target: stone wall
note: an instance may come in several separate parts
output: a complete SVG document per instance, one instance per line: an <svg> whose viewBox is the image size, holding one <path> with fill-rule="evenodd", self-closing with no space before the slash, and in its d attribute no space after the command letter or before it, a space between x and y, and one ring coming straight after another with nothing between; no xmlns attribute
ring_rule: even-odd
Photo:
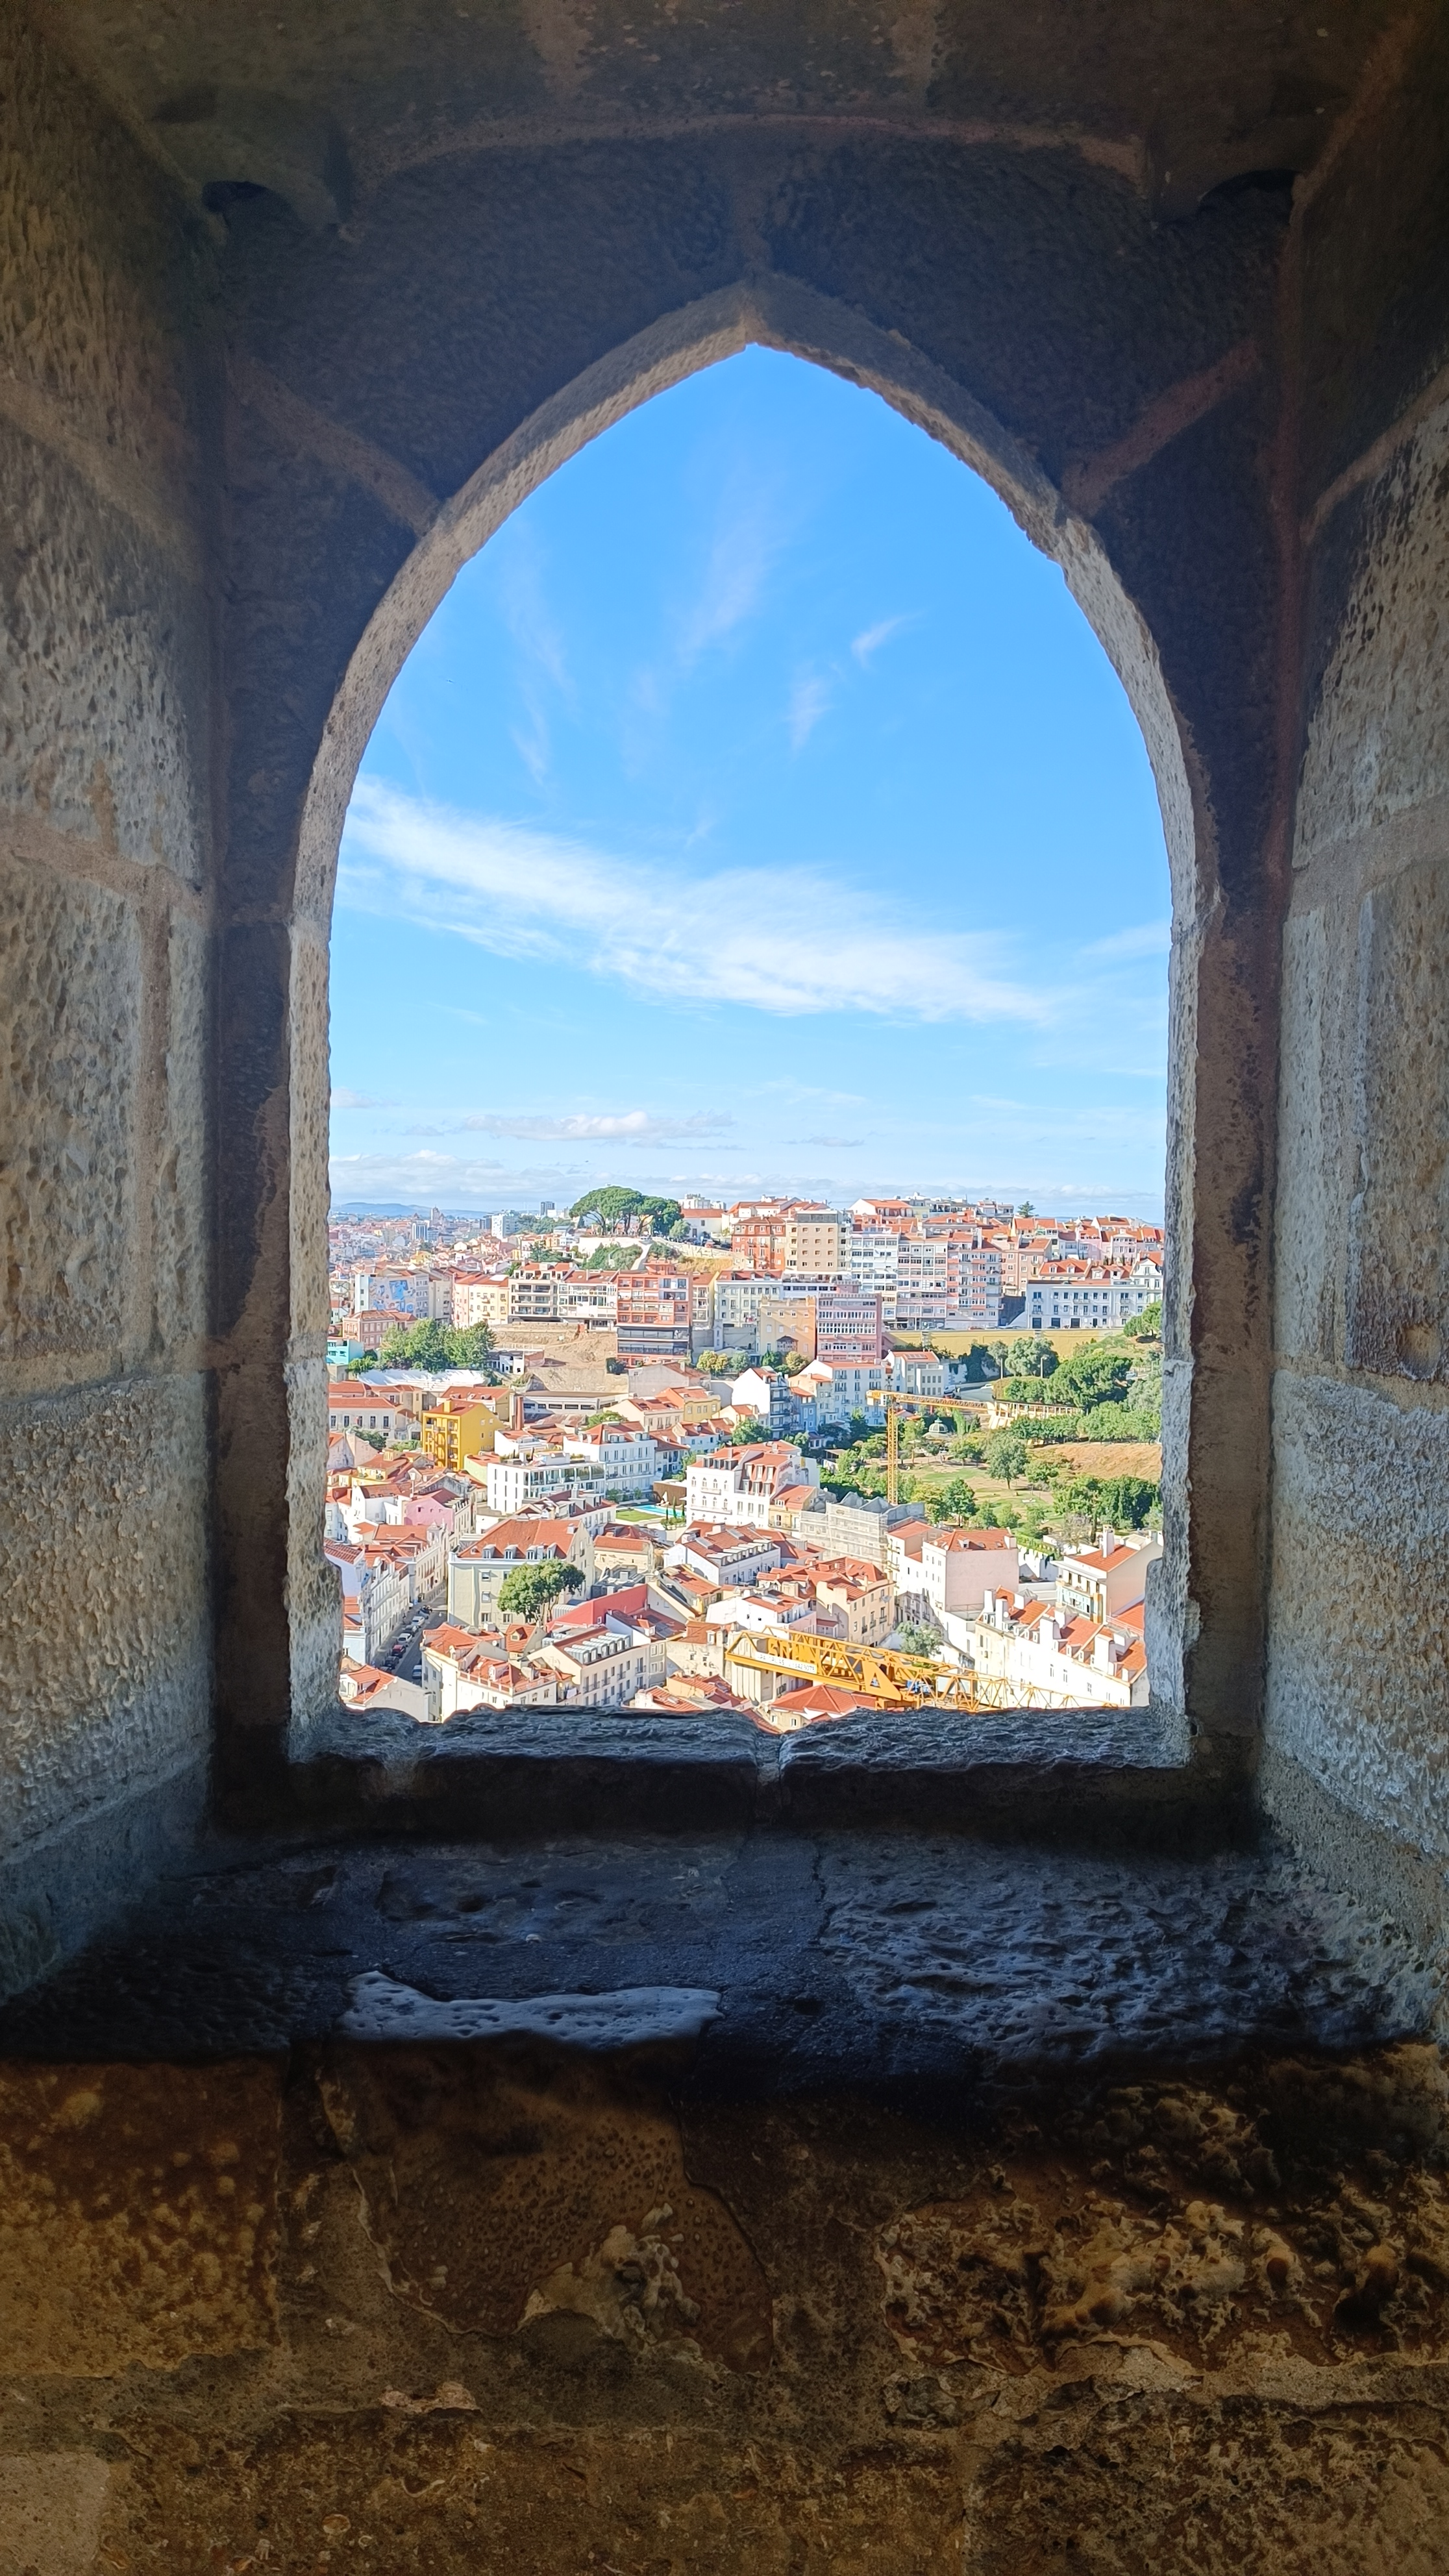
<svg viewBox="0 0 1449 2576"><path fill-rule="evenodd" d="M1164 1565L1148 1622L1156 1692L1216 1776L1252 1767L1266 1703L1272 1763L1417 1849L1437 1848L1439 1646L1426 1581L1440 1542L1442 1140L1441 771L1443 72L1430 44L1378 0L1263 33L1244 16L1175 26L1134 5L1093 36L995 1L965 17L943 0L873 31L852 8L787 19L753 0L721 31L667 7L635 22L549 4L467 13L348 0L326 45L284 20L259 37L238 0L196 14L81 0L8 34L0 450L7 499L0 772L7 883L7 1434L13 1444L5 1727L17 1974L84 1917L97 1881L58 1841L89 1817L93 1859L119 1885L207 1755L231 1814L277 1813L294 1793L288 1755L332 1703L339 1605L320 1552L325 1304L327 938L337 836L360 750L392 676L459 565L552 466L648 394L758 336L873 386L993 482L1070 582L1125 679L1159 777L1174 877ZM1405 1681L1387 1718L1378 1684L1389 1639Z"/></svg>
<svg viewBox="0 0 1449 2576"><path fill-rule="evenodd" d="M207 1755L212 1672L208 1590L210 1157L207 935L211 870L212 621L206 567L215 478L206 440L210 247L179 221L173 193L143 153L13 14L6 21L0 92L0 808L0 1211L5 1257L0 1495L4 1927L0 1927L0 1985L26 1978L152 1857L168 1824L195 1814Z"/></svg>
<svg viewBox="0 0 1449 2576"><path fill-rule="evenodd" d="M1284 972L1274 1413L1274 1547L1267 1725L1273 1795L1285 1816L1298 1812L1298 1770L1366 1823L1439 1863L1449 1854L1444 1778L1448 1673L1441 1602L1449 1510L1449 741L1444 698L1445 602L1449 592L1449 304L1443 292L1449 189L1427 146L1449 105L1449 63L1440 29L1435 41L1386 49L1361 117L1300 199L1298 223L1304 343L1301 487L1306 590L1305 703Z"/></svg>
<svg viewBox="0 0 1449 2576"><path fill-rule="evenodd" d="M518 2042L509 2047L318 2051L284 2083L276 2066L7 2068L0 2077L6 2383L0 2397L0 2565L55 2576L160 2564L266 2575L354 2568L402 2576L581 2576L605 2569L731 2576L996 2576L1026 2568L1345 2576L1383 2567L1435 2576L1449 2563L1442 2425L1449 2328L1444 2076L1433 2051L1405 2047L1333 2067L1284 2058L1026 2100L988 2130L842 2095L757 2105L677 2097L681 2068L640 2056L605 2064Z"/></svg>

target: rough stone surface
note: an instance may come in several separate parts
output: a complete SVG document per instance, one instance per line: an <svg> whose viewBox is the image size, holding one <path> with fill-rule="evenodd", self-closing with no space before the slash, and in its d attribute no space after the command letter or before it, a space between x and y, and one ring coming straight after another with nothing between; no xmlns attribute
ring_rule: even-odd
<svg viewBox="0 0 1449 2576"><path fill-rule="evenodd" d="M1349 1383L1282 1376L1275 1392L1275 1442L1280 1461L1268 1691L1268 1734L1350 1809L1425 1852L1449 1857L1449 1820L1444 1807L1442 1721L1446 1680L1443 1626L1438 1604L1449 1495L1449 1413Z"/></svg>
<svg viewBox="0 0 1449 2576"><path fill-rule="evenodd" d="M186 2050L222 2058L281 2050L347 2027L374 1979L439 2000L530 2000L680 1986L718 1998L695 2050L698 2078L723 2091L746 2084L801 2091L835 2082L983 2090L1143 2059L1221 2058L1246 2045L1359 2047L1425 2030L1437 2011L1437 1969L1370 1905L1339 1898L1283 1855L1222 1846L1180 1858L953 1836L764 1830L695 1834L559 1835L530 1842L239 1845L167 1874L119 1932L0 2013L0 2048L54 2058L108 2053L140 2061Z"/></svg>
<svg viewBox="0 0 1449 2576"><path fill-rule="evenodd" d="M279 2082L273 2069L242 2065L190 2072L112 2066L5 2070L0 2076L0 2327L9 2368L25 2375L108 2376L131 2367L169 2369L188 2356L246 2349L273 2340Z"/></svg>
<svg viewBox="0 0 1449 2576"><path fill-rule="evenodd" d="M1298 863L1449 790L1449 719L1436 678L1443 659L1445 578L1449 557L1449 507L1445 498L1449 465L1449 407L1441 403L1360 500L1346 506L1327 561L1319 648L1326 660L1307 727L1297 821Z"/></svg>
<svg viewBox="0 0 1449 2576"><path fill-rule="evenodd" d="M1444 2568L1442 2438L1449 2332L1446 2079L1436 2050L1407 2043L1339 2061L1275 2052L1240 2057L1210 2076L1158 2066L1019 2094L985 2117L825 2091L787 2097L700 2089L678 2049L587 2059L531 2041L305 2053L282 2090L272 2070L58 2067L3 2076L32 2176L54 2170L60 2188L39 2202L59 2284L95 2285L80 2315L28 2286L41 2341L9 2350L0 2410L0 2487L36 2567L379 2565L434 2576L465 2570L772 2569L824 2576L1081 2564L1110 2572ZM179 2314L161 2316L133 2296L136 2275L184 2278ZM135 2175L124 2216L95 2188ZM127 2130L119 2154L99 2144L118 2110Z"/></svg>
<svg viewBox="0 0 1449 2576"><path fill-rule="evenodd" d="M150 532L99 499L76 468L0 418L0 489L4 495L3 549L0 554L0 752L5 804L142 863L163 863L192 883L201 878L207 835L206 788L208 641L204 597Z"/></svg>
<svg viewBox="0 0 1449 2576"><path fill-rule="evenodd" d="M205 1392L201 1379L140 1378L0 1407L0 1483L6 1502L0 1532L0 1659L9 1681L0 1726L5 1846L12 1864L28 1843L204 1760L210 1685L205 1532L191 1503L203 1479L206 1447Z"/></svg>
<svg viewBox="0 0 1449 2576"><path fill-rule="evenodd" d="M0 86L0 807L22 883L6 965L9 1362L4 1604L5 1978L31 1977L149 1869L201 1776L213 1662L222 1680L215 1774L237 1812L269 1803L293 1839L193 1853L88 1954L2 2016L0 2281L17 2302L0 2387L0 2569L453 2570L903 2576L910 2570L1447 2570L1444 2078L1426 2046L1442 1983L1444 1171L1444 663L1449 45L1442 9L1344 0L1286 13L856 3L340 1L263 24L240 0L39 3L5 18ZM1166 1565L1152 1605L1153 1675L1172 1726L1082 1726L1091 1763L1019 1745L755 1749L645 1728L626 1784L618 1723L429 1744L383 1727L365 1759L326 1714L336 1606L317 1559L327 884L352 768L383 688L460 560L574 443L753 331L874 387L992 479L1065 572L1125 679L1161 781L1174 878ZM517 2025L573 2000L596 2039L620 1995L680 1987L719 1999L692 2044L572 2053ZM1358 1902L1255 1836L1244 1806L1266 1666L1271 1795L1325 1854L1365 1844ZM371 2045L339 2024L373 1978L500 2036ZM1385 1919L1417 1865L1413 1941Z"/></svg>
<svg viewBox="0 0 1449 2576"><path fill-rule="evenodd" d="M0 1120L5 1136L3 1171L6 1357L10 1362L59 1357L106 1366L120 1348L127 1309L127 1248L136 1224L138 1079L141 1008L141 948L134 907L104 888L50 878L12 862L0 872L4 925L0 1010L6 1035Z"/></svg>

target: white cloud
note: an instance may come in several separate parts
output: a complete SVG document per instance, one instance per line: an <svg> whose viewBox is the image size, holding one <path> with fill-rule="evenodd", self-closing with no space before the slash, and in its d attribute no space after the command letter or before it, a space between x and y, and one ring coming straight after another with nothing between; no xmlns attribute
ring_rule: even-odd
<svg viewBox="0 0 1449 2576"><path fill-rule="evenodd" d="M461 1121L462 1128L507 1138L534 1141L607 1141L647 1144L703 1137L715 1139L721 1129L734 1125L733 1119L724 1113L703 1112L681 1117L656 1116L639 1110L615 1114L580 1114L561 1117L491 1113L471 1113Z"/></svg>
<svg viewBox="0 0 1449 2576"><path fill-rule="evenodd" d="M371 1110L390 1107L396 1104L381 1101L344 1086L338 1086L331 1089L330 1104L333 1110Z"/></svg>
<svg viewBox="0 0 1449 2576"><path fill-rule="evenodd" d="M877 651L894 636L917 622L916 615L896 614L883 620L859 633L852 641L850 649L853 656L862 669L866 669Z"/></svg>
<svg viewBox="0 0 1449 2576"><path fill-rule="evenodd" d="M691 879L660 865L618 858L578 840L426 804L378 782L362 779L355 790L344 835L338 899L349 907L468 939L500 956L581 967L662 1001L734 1002L779 1015L845 1011L922 1021L967 1020L1046 1026L1057 1020L1065 998L994 972L992 941L896 920L889 903L808 868L731 868Z"/></svg>
<svg viewBox="0 0 1449 2576"><path fill-rule="evenodd" d="M830 706L832 693L829 683L818 675L805 675L797 680L792 690L789 713L789 724L792 750L799 753L813 730Z"/></svg>

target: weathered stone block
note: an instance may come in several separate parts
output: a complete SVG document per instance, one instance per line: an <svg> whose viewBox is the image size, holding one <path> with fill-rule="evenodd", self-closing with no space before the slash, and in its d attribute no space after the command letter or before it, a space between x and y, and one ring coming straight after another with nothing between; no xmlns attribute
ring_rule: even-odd
<svg viewBox="0 0 1449 2576"><path fill-rule="evenodd" d="M1424 422L1363 499L1344 505L1358 515L1347 582L1327 582L1324 613L1333 619L1321 681L1307 730L1296 822L1297 861L1449 791L1449 707L1442 684L1449 564L1449 403Z"/></svg>
<svg viewBox="0 0 1449 2576"><path fill-rule="evenodd" d="M0 2456L0 2576L95 2576L103 2510L110 2482L110 2465L98 2453L76 2450L36 2450Z"/></svg>
<svg viewBox="0 0 1449 2576"><path fill-rule="evenodd" d="M13 1843L71 1821L203 1757L209 1709L209 1643L205 1504L207 1461L205 1394L202 1379L137 1379L11 1406L0 1412L0 1488L6 1500L0 1535L0 1671L4 1676L0 1749L7 1838Z"/></svg>
<svg viewBox="0 0 1449 2576"><path fill-rule="evenodd" d="M1449 1856L1449 1813L1444 1788L1449 1670L1442 1605L1443 1569L1449 1544L1449 1413L1429 1405L1399 1404L1365 1387L1279 1374L1274 1399L1275 1512L1265 1726L1270 1743L1297 1760L1348 1809L1427 1852Z"/></svg>
<svg viewBox="0 0 1449 2576"><path fill-rule="evenodd" d="M61 1356L106 1363L120 1344L130 1291L129 1253L135 1218L137 1097L142 961L135 909L117 894L0 858L0 1019L8 1040L0 1064L0 1186L6 1263L5 1314L7 1356L21 1360Z"/></svg>
<svg viewBox="0 0 1449 2576"><path fill-rule="evenodd" d="M266 2345L274 2335L279 2083L274 2068L244 2062L208 2069L93 2067L0 2070L0 2340L11 2372L111 2378L130 2368L165 2369L194 2354L233 2352Z"/></svg>
<svg viewBox="0 0 1449 2576"><path fill-rule="evenodd" d="M0 806L37 816L143 864L161 862L190 882L201 882L209 831L207 783L211 646L204 596L189 569L131 516L101 498L75 467L0 416Z"/></svg>
<svg viewBox="0 0 1449 2576"><path fill-rule="evenodd" d="M876 2438L822 2454L813 2425L796 2440L630 2424L627 2429L501 2429L459 2406L416 2420L381 2407L317 2422L300 2413L225 2451L155 2420L128 2428L132 2461L105 2536L116 2550L187 2569L244 2562L264 2532L268 2566L374 2565L400 2576L602 2576L603 2569L732 2576L958 2576L961 2545L961 2478L949 2444L920 2437Z"/></svg>
<svg viewBox="0 0 1449 2576"><path fill-rule="evenodd" d="M1346 1160L1352 1149L1350 1089L1355 997L1356 926L1351 905L1346 928L1341 907L1324 904L1290 918L1285 928L1276 1223L1275 1341L1289 1358L1331 1360L1339 1355L1348 1195L1357 1177Z"/></svg>
<svg viewBox="0 0 1449 2576"><path fill-rule="evenodd" d="M1358 1190L1351 1203L1346 1286L1346 1358L1350 1366L1426 1380L1449 1376L1449 866L1424 864L1405 870L1365 898L1360 925L1355 1100Z"/></svg>
<svg viewBox="0 0 1449 2576"><path fill-rule="evenodd" d="M194 450L194 357L183 336L203 279L179 243L166 180L141 147L29 27L13 17L6 28L0 99L0 349L8 391L32 390L52 413L58 430L93 450L99 469L161 508L176 508L196 470Z"/></svg>
<svg viewBox="0 0 1449 2576"><path fill-rule="evenodd" d="M766 2369L772 2354L771 2297L760 2266L725 2204L688 2177L677 2122L666 2105L662 2083L517 2038L494 2046L337 2050L321 2085L337 2143L355 2166L372 2237L384 2255L394 2290L464 2333L602 2336L636 2357L667 2354L747 2373Z"/></svg>
<svg viewBox="0 0 1449 2576"><path fill-rule="evenodd" d="M173 913L167 929L165 1049L154 1184L152 1318L154 1344L166 1352L205 1333L209 1268L207 1170L209 1074L207 1060L207 954L204 930L184 917Z"/></svg>

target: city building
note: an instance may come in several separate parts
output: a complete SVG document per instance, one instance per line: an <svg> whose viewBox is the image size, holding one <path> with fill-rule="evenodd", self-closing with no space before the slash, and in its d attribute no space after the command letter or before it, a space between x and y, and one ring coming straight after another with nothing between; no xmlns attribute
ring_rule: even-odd
<svg viewBox="0 0 1449 2576"><path fill-rule="evenodd" d="M1033 1330L1062 1330L1119 1327L1161 1297L1161 1279L1154 1263L1141 1263L1130 1273L1073 1259L1038 1263L1026 1278L1023 1322Z"/></svg>
<svg viewBox="0 0 1449 2576"><path fill-rule="evenodd" d="M457 1392L441 1395L422 1408L419 1435L423 1451L441 1467L460 1473L468 1456L492 1450L500 1427L496 1410L476 1394Z"/></svg>
<svg viewBox="0 0 1449 2576"><path fill-rule="evenodd" d="M849 1220L831 1212L799 1207L788 1214L784 1224L782 1268L785 1278L800 1275L813 1279L839 1279L844 1269L844 1247L851 1230Z"/></svg>
<svg viewBox="0 0 1449 2576"><path fill-rule="evenodd" d="M1162 1555L1162 1539L1159 1535L1134 1533L1124 1539L1109 1527L1102 1528L1095 1548L1063 1553L1058 1580L1058 1597L1064 1608L1080 1612L1099 1622L1110 1618L1145 1597L1147 1567Z"/></svg>
<svg viewBox="0 0 1449 2576"><path fill-rule="evenodd" d="M686 1472L686 1512L689 1523L708 1522L767 1527L769 1507L785 1488L819 1485L819 1469L805 1461L798 1446L781 1439L718 1452L691 1462Z"/></svg>
<svg viewBox="0 0 1449 2576"><path fill-rule="evenodd" d="M691 1282L688 1273L663 1264L650 1264L645 1267L616 1274L616 1330L620 1356L649 1353L688 1359L692 1351L692 1311Z"/></svg>
<svg viewBox="0 0 1449 2576"><path fill-rule="evenodd" d="M447 1569L447 1607L449 1620L475 1631L493 1625L498 1593L507 1574L520 1565L558 1563L576 1567L587 1590L593 1579L592 1534L583 1518L520 1516L497 1522L480 1535L451 1549Z"/></svg>

